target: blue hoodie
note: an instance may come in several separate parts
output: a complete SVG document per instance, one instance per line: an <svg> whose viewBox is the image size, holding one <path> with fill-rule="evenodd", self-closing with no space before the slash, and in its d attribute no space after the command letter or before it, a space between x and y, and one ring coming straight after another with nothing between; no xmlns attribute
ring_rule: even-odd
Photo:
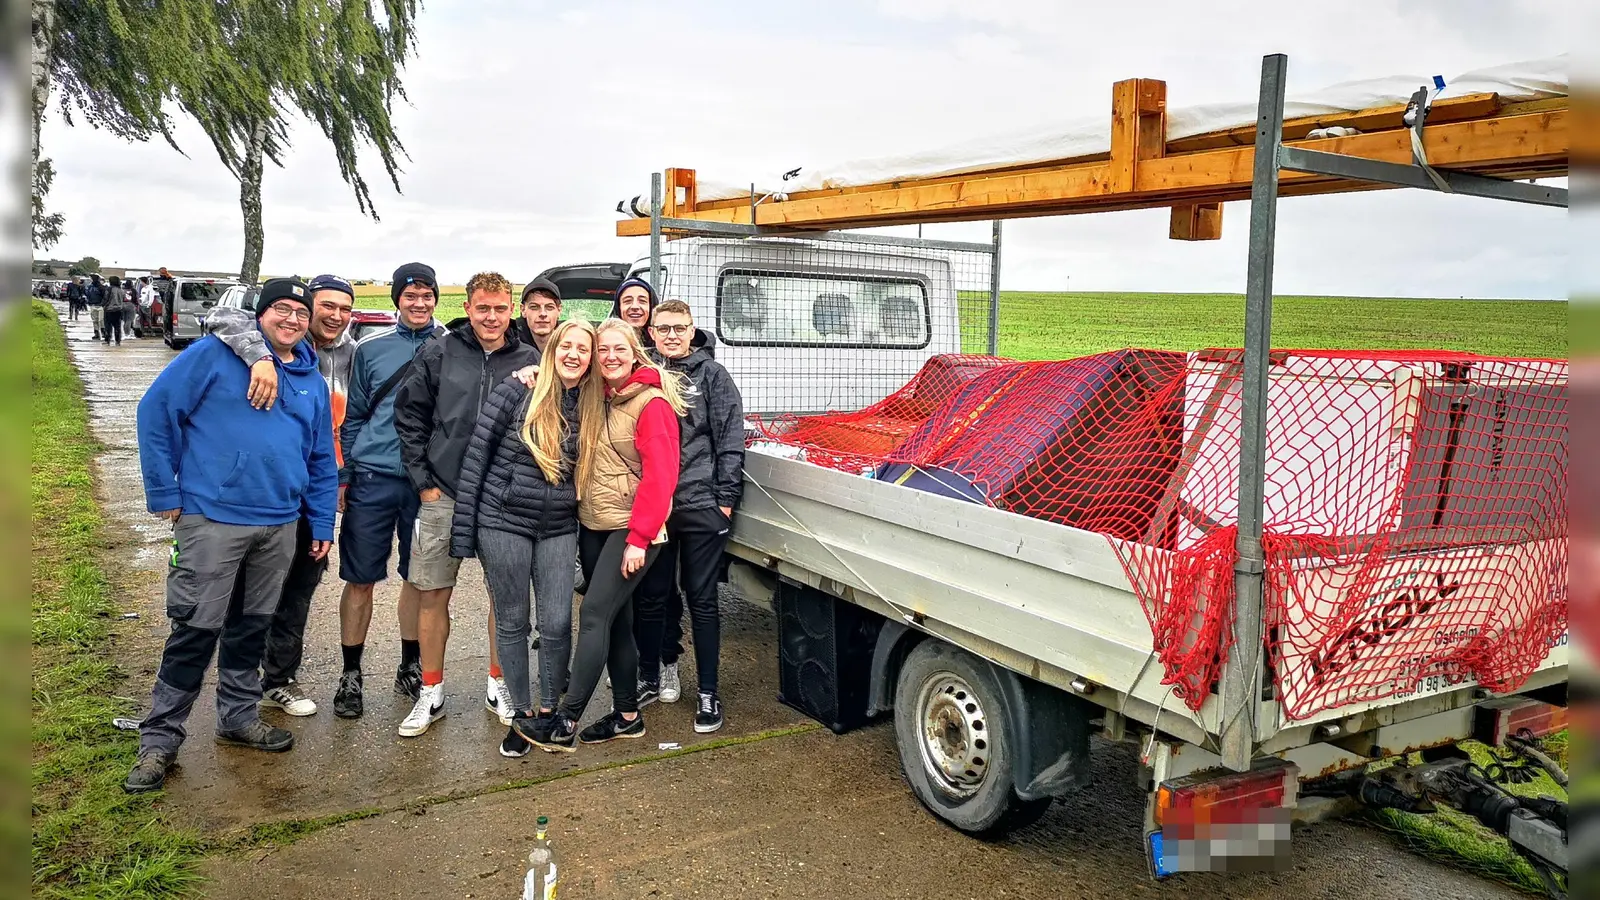
<svg viewBox="0 0 1600 900"><path fill-rule="evenodd" d="M279 362L280 401L268 410L254 410L247 399L249 369L219 338L207 336L180 354L159 374L137 407L137 434L148 509L153 512L177 509L229 525L268 526L292 523L303 515L310 521L313 540L333 540L338 472L334 454L328 387L319 372L315 352L305 340L295 346L293 362Z"/></svg>

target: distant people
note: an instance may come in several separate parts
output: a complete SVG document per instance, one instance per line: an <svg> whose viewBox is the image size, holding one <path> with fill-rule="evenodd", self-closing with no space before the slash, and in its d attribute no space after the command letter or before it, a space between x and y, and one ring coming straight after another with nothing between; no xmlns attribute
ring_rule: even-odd
<svg viewBox="0 0 1600 900"><path fill-rule="evenodd" d="M576 475L579 425L579 388L589 371L596 331L586 320L578 319L559 324L549 336L544 359L531 390L516 377L501 382L491 393L479 416L464 457L455 505L451 539L451 555L481 560L494 609L499 657L510 695L513 717L499 751L503 757L521 757L530 751L530 740L547 737L552 715L569 679L574 583L578 531ZM529 639L536 619L546 634L539 648L538 705L532 692Z"/></svg>
<svg viewBox="0 0 1600 900"><path fill-rule="evenodd" d="M621 320L634 327L642 347L650 347L650 340L648 329L652 314L659 301L656 291L646 280L639 278L630 278L620 284L615 295L611 316Z"/></svg>
<svg viewBox="0 0 1600 900"><path fill-rule="evenodd" d="M528 736L536 745L553 752L571 752L578 741L591 744L646 734L638 702L638 656L633 631L633 595L665 540L665 527L679 475L679 417L685 410L681 379L651 362L633 327L620 319L607 319L597 327L595 355L580 401L579 496L579 555L588 587L579 611L578 634L569 683L547 732ZM610 672L614 709L580 734L576 728L600 680L602 668Z"/></svg>
<svg viewBox="0 0 1600 900"><path fill-rule="evenodd" d="M390 287L398 321L392 329L365 338L358 343L351 364L347 411L338 436L344 464L340 471L340 507L344 515L339 535L340 579L345 583L339 607L343 669L333 703L336 717L359 718L364 710L362 660L371 618L375 583L386 579L390 552L398 540L398 572L402 580L397 609L401 650L393 688L415 702L421 691L420 645L418 639L419 594L409 579L419 497L407 478L394 421L395 391L417 352L432 338L446 331L434 318L438 295L435 271L422 263L409 263L396 269Z"/></svg>
<svg viewBox="0 0 1600 900"><path fill-rule="evenodd" d="M680 638L673 636L670 656L663 652L664 625L677 626L683 612L677 597L680 583L690 614L698 680L698 699L693 729L700 734L719 730L724 721L718 685L720 638L717 580L731 527L731 516L742 495L744 440L742 397L728 372L706 352L711 335L695 327L690 306L680 301L667 301L655 306L651 329L658 360L668 372L679 373L692 389L686 393L688 406L681 422L680 473L666 527L668 540L636 593L635 633L639 649L640 705L659 697L664 703L677 701L681 689L677 663Z"/></svg>
<svg viewBox="0 0 1600 900"><path fill-rule="evenodd" d="M109 276L103 292L104 299L103 318L101 328L103 343L107 346L111 346L114 337L116 346L121 345L124 326L124 307L126 300L126 294L119 276Z"/></svg>
<svg viewBox="0 0 1600 900"><path fill-rule="evenodd" d="M139 306L148 319L157 297L157 292L149 276L141 276L139 292Z"/></svg>
<svg viewBox="0 0 1600 900"><path fill-rule="evenodd" d="M215 652L217 659L217 742L266 751L287 751L294 745L294 734L261 722L258 709L263 642L295 551L295 525L303 510L310 520L313 540L308 553L318 560L327 554L333 536L337 483L327 392L316 369L315 353L304 339L310 314L307 286L289 279L274 279L263 286L256 312L260 328L277 359L286 399L267 411L254 409L246 398L250 370L218 339L206 337L164 367L138 405L137 423L139 450L148 510L175 524L167 581L167 612L171 622L148 713L141 724L139 758L123 784L130 794L161 788L185 736L185 725ZM236 580L244 579L241 605L233 607Z"/></svg>
<svg viewBox="0 0 1600 900"><path fill-rule="evenodd" d="M541 359L554 331L560 322L562 304L559 287L549 279L539 278L526 285L522 292L521 307L522 314L513 324L522 343L535 348L535 364Z"/></svg>
<svg viewBox="0 0 1600 900"><path fill-rule="evenodd" d="M101 340L104 332L104 319L105 287L98 273L94 273L90 276L90 283L85 290L85 300L90 312L93 329L93 340Z"/></svg>
<svg viewBox="0 0 1600 900"><path fill-rule="evenodd" d="M522 343L512 328L512 285L494 271L474 275L467 283L466 322L423 347L396 391L394 418L407 475L420 500L409 579L419 593L419 635L422 659L422 689L414 707L399 726L399 736L419 736L444 714L443 677L446 645L450 627L448 606L461 561L450 554L450 534L464 456L481 408L492 388L535 361L534 349ZM494 649L491 655L484 705L509 726L515 710ZM489 625L491 640L496 626L491 615Z"/></svg>
<svg viewBox="0 0 1600 900"><path fill-rule="evenodd" d="M262 661L262 707L278 708L292 716L309 716L317 713L317 705L305 692L296 678L303 658L304 636L310 604L328 566L327 556L315 557L308 552L313 542L311 519L302 513L297 526L295 553L267 634ZM348 333L354 305L354 290L347 281L332 275L318 275L307 284L312 308L307 337L316 353L317 367L330 393L330 440L344 420L346 392L355 346ZM255 408L271 410L280 391L277 357L249 313L239 308L218 306L206 318L207 329L230 347L252 370L246 396ZM236 602L243 603L243 580L235 588ZM337 441L334 441L336 464L343 465Z"/></svg>
<svg viewBox="0 0 1600 900"><path fill-rule="evenodd" d="M86 308L84 289L80 279L74 278L68 281L66 289L66 296L69 308L69 320L74 321L78 320L81 312Z"/></svg>

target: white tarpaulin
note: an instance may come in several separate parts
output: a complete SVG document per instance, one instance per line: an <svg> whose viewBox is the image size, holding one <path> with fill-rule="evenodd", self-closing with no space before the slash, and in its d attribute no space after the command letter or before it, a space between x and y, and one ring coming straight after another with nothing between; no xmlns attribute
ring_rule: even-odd
<svg viewBox="0 0 1600 900"><path fill-rule="evenodd" d="M754 179L759 192L797 192L957 174L996 167L1032 164L1110 152L1110 114L1067 123L1041 123L1009 133L982 137L946 147L830 165L803 166L798 177L783 183L770 174ZM1467 72L1447 81L1439 99L1492 91L1510 102L1564 96L1569 92L1567 55L1510 64ZM1406 103L1419 87L1434 83L1430 76L1396 75L1334 85L1286 100L1285 118L1333 114ZM1168 141L1251 124L1257 119L1254 100L1168 109ZM698 200L715 200L748 197L750 179L738 185L697 173Z"/></svg>

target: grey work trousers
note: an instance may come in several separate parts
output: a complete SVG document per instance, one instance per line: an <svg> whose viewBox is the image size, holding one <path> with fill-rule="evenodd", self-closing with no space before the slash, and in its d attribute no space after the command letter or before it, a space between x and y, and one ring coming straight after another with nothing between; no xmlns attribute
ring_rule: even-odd
<svg viewBox="0 0 1600 900"><path fill-rule="evenodd" d="M167 580L167 613L172 623L152 695L151 710L140 726L140 751L176 752L186 736L185 724L199 693L214 652L217 658L217 727L220 732L244 728L258 720L262 689L258 672L268 629L295 552L296 522L270 526L241 526L218 523L197 514L185 514L176 522ZM240 578L244 588L236 594L233 587Z"/></svg>
<svg viewBox="0 0 1600 900"><path fill-rule="evenodd" d="M529 639L534 623L532 619L533 605L537 603L537 621L541 636L539 652L539 707L552 711L569 683L575 570L572 561L577 551L577 532L535 540L499 530L480 528L477 533L477 554L485 574L495 614L497 647L502 671L517 711L533 712Z"/></svg>

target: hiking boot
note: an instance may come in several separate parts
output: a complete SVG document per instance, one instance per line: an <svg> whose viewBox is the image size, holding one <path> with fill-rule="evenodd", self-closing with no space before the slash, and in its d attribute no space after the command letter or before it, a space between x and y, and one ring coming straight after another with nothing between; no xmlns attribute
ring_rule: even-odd
<svg viewBox="0 0 1600 900"><path fill-rule="evenodd" d="M664 703L675 703L681 698L681 686L678 662L673 662L661 665L660 682L660 700Z"/></svg>
<svg viewBox="0 0 1600 900"><path fill-rule="evenodd" d="M642 715L637 715L631 721L623 718L621 713L614 710L601 719L582 731L578 737L581 742L587 744L597 744L616 739L629 739L643 737L646 732Z"/></svg>
<svg viewBox="0 0 1600 900"><path fill-rule="evenodd" d="M719 697L715 693L700 692L697 713L694 720L694 732L699 733L710 733L719 730L724 724L722 709Z"/></svg>
<svg viewBox="0 0 1600 900"><path fill-rule="evenodd" d="M431 724L444 717L443 690L441 684L422 688L413 708L398 728L398 735L406 737L419 736L427 732Z"/></svg>
<svg viewBox="0 0 1600 900"><path fill-rule="evenodd" d="M547 740L555 723L553 713L540 713L532 716L519 714L514 716L510 727L532 744Z"/></svg>
<svg viewBox="0 0 1600 900"><path fill-rule="evenodd" d="M217 743L238 746L270 752L284 752L292 748L295 740L294 735L288 730L268 725L258 720L242 728L216 732L215 739Z"/></svg>
<svg viewBox="0 0 1600 900"><path fill-rule="evenodd" d="M334 714L341 718L353 719L361 717L364 711L363 678L360 670L348 670L342 673L333 702Z"/></svg>
<svg viewBox="0 0 1600 900"><path fill-rule="evenodd" d="M660 696L661 690L658 686L647 681L640 680L637 685L636 693L637 697L637 705L640 709L656 701Z"/></svg>
<svg viewBox="0 0 1600 900"><path fill-rule="evenodd" d="M532 745L513 727L508 727L507 733L499 747L499 752L501 756L509 758L519 758L525 756L531 749Z"/></svg>
<svg viewBox="0 0 1600 900"><path fill-rule="evenodd" d="M287 684L266 690L259 706L267 708L279 708L291 716L302 717L314 715L318 707L303 691L297 682L292 681Z"/></svg>
<svg viewBox="0 0 1600 900"><path fill-rule="evenodd" d="M415 702L418 698L422 689L420 660L409 663L402 663L397 669L394 682L394 687L396 692L406 696Z"/></svg>
<svg viewBox="0 0 1600 900"><path fill-rule="evenodd" d="M552 718L548 733L537 730L533 735L524 734L534 745L549 752L574 752L577 738L577 722L557 712Z"/></svg>
<svg viewBox="0 0 1600 900"><path fill-rule="evenodd" d="M487 680L485 706L486 710L497 717L503 725L510 726L516 710L509 693L509 688L503 677L496 677L490 676Z"/></svg>
<svg viewBox="0 0 1600 900"><path fill-rule="evenodd" d="M141 753L122 785L125 792L131 794L148 792L158 790L164 786L165 778L175 763L175 755L164 751L152 750Z"/></svg>

